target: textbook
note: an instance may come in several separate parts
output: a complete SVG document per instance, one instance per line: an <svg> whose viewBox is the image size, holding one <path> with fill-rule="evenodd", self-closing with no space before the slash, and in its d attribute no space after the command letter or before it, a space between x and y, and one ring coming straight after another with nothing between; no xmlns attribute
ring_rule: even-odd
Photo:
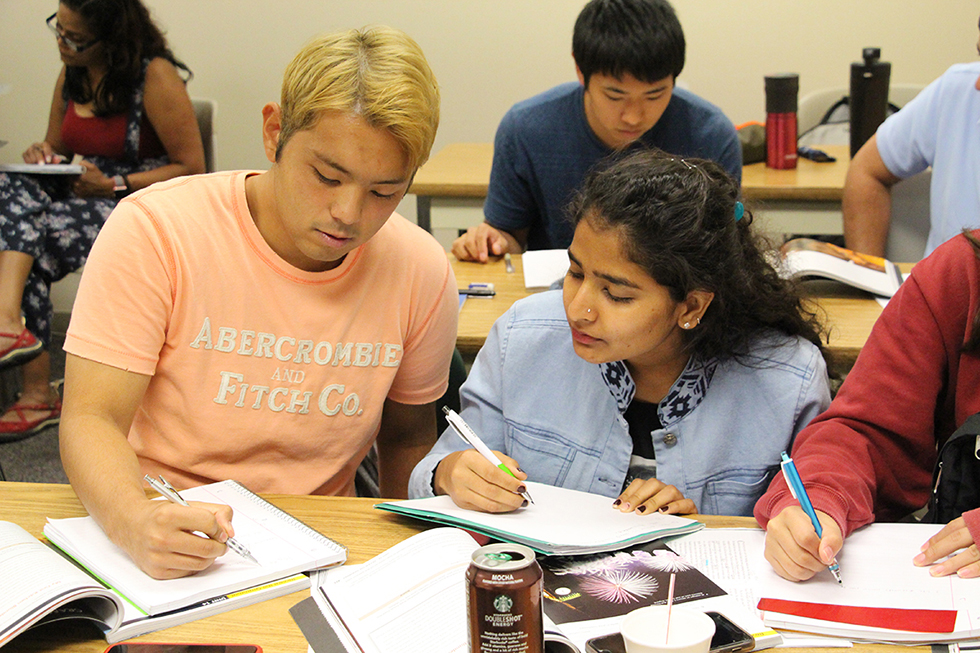
<svg viewBox="0 0 980 653"><path fill-rule="evenodd" d="M0 172L28 174L59 175L82 175L85 171L85 167L79 164L61 163L38 164L18 163L16 164L0 164Z"/></svg>
<svg viewBox="0 0 980 653"><path fill-rule="evenodd" d="M785 243L780 249L782 262L781 273L786 278L802 278L823 277L841 282L883 297L892 297L903 281L902 273L894 263L883 258L863 254L831 244L807 238L796 238Z"/></svg>
<svg viewBox="0 0 980 653"><path fill-rule="evenodd" d="M469 533L455 528L436 528L414 535L364 564L314 574L311 593L329 629L325 634L308 621L296 620L315 653L456 653L467 649L466 583L465 574L473 552L481 547ZM552 624L545 615L545 641L550 653L584 653Z"/></svg>
<svg viewBox="0 0 980 653"><path fill-rule="evenodd" d="M311 595L320 610L321 622L312 619L308 610L291 610L314 652L385 653L450 653L467 649L466 583L465 574L473 553L480 546L471 535L457 528L437 528L417 534L364 564L314 574ZM544 638L549 653L585 653L586 640L618 631L622 616L639 606L665 602L670 571L677 573L675 601L699 609L720 611L760 639L762 648L780 643L780 639L749 612L741 610L724 591L661 543L585 558L538 559L543 569Z"/></svg>
<svg viewBox="0 0 980 653"><path fill-rule="evenodd" d="M154 616L315 569L341 564L346 561L346 549L245 488L235 481L228 480L181 491L186 500L230 505L234 512L233 521L236 539L251 551L259 564L252 563L230 551L218 559L206 570L186 577L164 580L153 579L138 568L124 551L111 542L92 517L49 520L44 528L45 536L89 573L146 614Z"/></svg>
<svg viewBox="0 0 980 653"><path fill-rule="evenodd" d="M0 594L0 647L30 627L67 619L81 619L93 622L101 629L109 644L161 629L297 591L309 587L309 576L298 574L222 596L214 596L207 600L181 609L151 617L139 610L120 595L107 588L53 548L39 541L18 525L8 522L0 522L0 575L3 579L3 590Z"/></svg>
<svg viewBox="0 0 980 653"><path fill-rule="evenodd" d="M630 612L643 607L667 604L670 581L674 577L674 603L703 611L715 611L723 614L753 636L755 642L754 651L782 644L781 636L763 623L756 611L743 605L723 588L721 584L700 571L693 563L675 551L675 542L683 542L686 538L680 537L666 541L656 541L617 551L588 556L551 556L539 560L543 570L543 603L545 613L561 632L581 650L589 639L619 632L622 619Z"/></svg>
<svg viewBox="0 0 980 653"><path fill-rule="evenodd" d="M459 508L448 495L418 499L379 503L376 508L446 525L455 526L501 540L526 545L540 554L580 555L619 550L632 545L692 532L703 528L703 524L692 519L657 512L646 515L620 512L612 507L612 499L600 495L528 481L526 487L534 502L513 512L494 514Z"/></svg>

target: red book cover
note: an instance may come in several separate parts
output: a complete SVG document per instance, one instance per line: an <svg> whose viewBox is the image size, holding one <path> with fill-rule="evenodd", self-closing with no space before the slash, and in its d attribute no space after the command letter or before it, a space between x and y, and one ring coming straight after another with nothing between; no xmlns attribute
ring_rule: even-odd
<svg viewBox="0 0 980 653"><path fill-rule="evenodd" d="M931 633L953 633L957 614L955 610L940 610L863 607L801 602L767 598L761 598L757 607L763 611L823 620L832 622L897 630Z"/></svg>

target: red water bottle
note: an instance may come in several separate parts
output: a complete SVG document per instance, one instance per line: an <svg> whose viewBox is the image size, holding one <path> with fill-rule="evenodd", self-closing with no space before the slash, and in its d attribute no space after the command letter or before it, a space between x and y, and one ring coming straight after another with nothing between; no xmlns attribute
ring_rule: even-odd
<svg viewBox="0 0 980 653"><path fill-rule="evenodd" d="M797 102L799 83L799 75L794 73L765 76L766 106L766 140L767 154L766 163L767 167L778 169L791 169L797 167Z"/></svg>

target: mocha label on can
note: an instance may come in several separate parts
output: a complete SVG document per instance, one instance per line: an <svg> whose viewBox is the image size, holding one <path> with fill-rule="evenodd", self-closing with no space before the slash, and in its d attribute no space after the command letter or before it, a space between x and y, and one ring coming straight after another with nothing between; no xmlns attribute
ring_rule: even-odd
<svg viewBox="0 0 980 653"><path fill-rule="evenodd" d="M467 572L467 607L469 652L474 653L543 653L543 640L542 570L535 558L534 551L525 546L514 544L494 544L478 548L473 554Z"/></svg>

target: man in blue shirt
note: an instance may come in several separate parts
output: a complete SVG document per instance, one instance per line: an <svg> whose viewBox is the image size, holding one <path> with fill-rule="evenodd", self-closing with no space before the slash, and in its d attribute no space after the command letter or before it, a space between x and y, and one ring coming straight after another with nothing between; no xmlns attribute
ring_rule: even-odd
<svg viewBox="0 0 980 653"><path fill-rule="evenodd" d="M713 159L737 180L741 179L741 148L733 125L716 106L674 85L685 61L685 37L674 10L666 0L591 0L582 10L575 23L572 48L579 82L565 83L513 106L502 120L495 137L493 167L484 208L485 221L454 241L452 250L457 259L486 262L489 256L532 249L565 248L571 243L572 231L563 211L589 169L605 157L640 147L654 147L676 155Z"/></svg>
<svg viewBox="0 0 980 653"><path fill-rule="evenodd" d="M930 231L923 256L927 256L941 244L967 228L980 227L980 157L976 148L980 134L980 62L954 65L901 109L886 120L856 154L849 167L842 202L845 243L849 249L884 257L890 225L891 185L931 167L930 196Z"/></svg>

